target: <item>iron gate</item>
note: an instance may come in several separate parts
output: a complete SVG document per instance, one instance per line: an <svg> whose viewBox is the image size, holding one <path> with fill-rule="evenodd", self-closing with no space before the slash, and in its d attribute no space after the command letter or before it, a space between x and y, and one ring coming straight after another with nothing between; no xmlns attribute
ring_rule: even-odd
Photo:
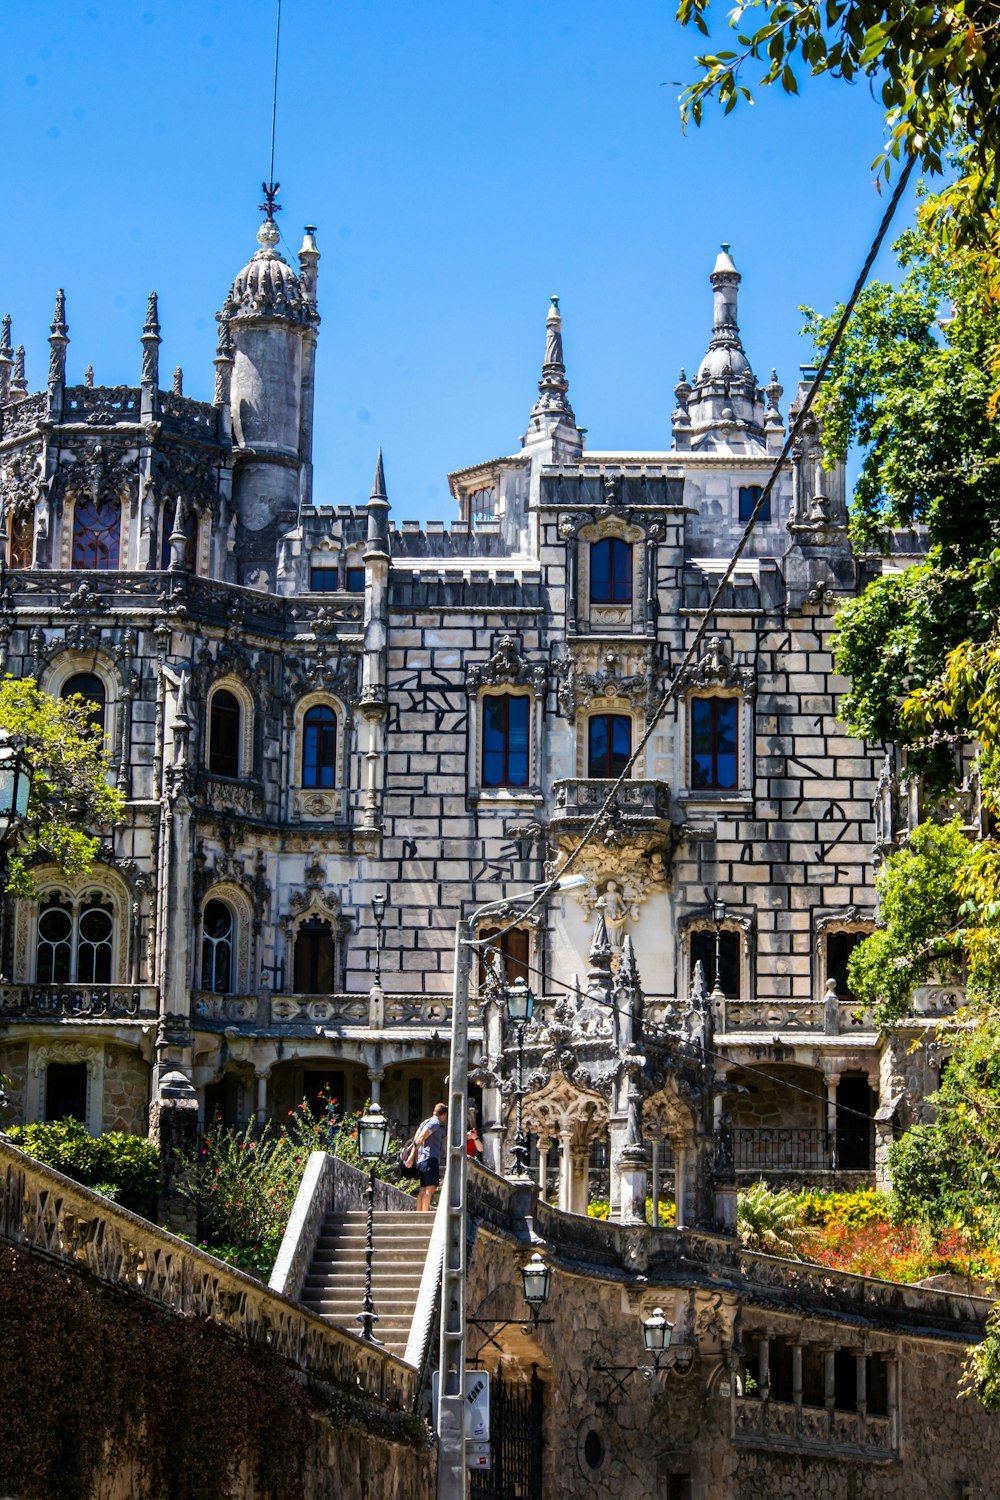
<svg viewBox="0 0 1000 1500"><path fill-rule="evenodd" d="M542 1474L544 1387L533 1365L530 1382L505 1381L499 1371L492 1376L490 1386L491 1470L473 1471L471 1477L471 1500L542 1500Z"/></svg>

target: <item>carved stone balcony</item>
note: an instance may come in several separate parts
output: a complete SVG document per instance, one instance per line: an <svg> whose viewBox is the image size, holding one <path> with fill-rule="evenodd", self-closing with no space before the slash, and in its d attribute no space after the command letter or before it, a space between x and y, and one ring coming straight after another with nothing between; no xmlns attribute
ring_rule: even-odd
<svg viewBox="0 0 1000 1500"><path fill-rule="evenodd" d="M898 1449L894 1437L895 1422L889 1416L811 1407L801 1403L751 1397L735 1397L733 1408L733 1434L738 1443L814 1453L824 1453L886 1461L895 1458Z"/></svg>
<svg viewBox="0 0 1000 1500"><path fill-rule="evenodd" d="M53 985L5 984L0 989L0 1020L103 1021L146 1021L156 1018L158 1013L158 987L150 985Z"/></svg>
<svg viewBox="0 0 1000 1500"><path fill-rule="evenodd" d="M212 1029L218 1026L249 1026L279 1033L304 1028L313 1034L318 1027L330 1031L359 1029L372 1030L394 1030L398 1028L431 1028L446 1031L450 1025L450 1002L448 997L384 994L380 999L367 994L304 995L279 993L269 996L226 994L199 991L192 994L192 1017L195 1025L206 1024Z"/></svg>
<svg viewBox="0 0 1000 1500"><path fill-rule="evenodd" d="M671 798L669 785L665 782L649 780L630 780L621 784L614 793L614 800L604 818L603 836L605 843L620 842L636 843L648 849L662 848L670 842L673 827L670 817ZM553 783L553 807L550 826L562 844L570 846L590 824L601 808L615 784L611 779L559 779Z"/></svg>

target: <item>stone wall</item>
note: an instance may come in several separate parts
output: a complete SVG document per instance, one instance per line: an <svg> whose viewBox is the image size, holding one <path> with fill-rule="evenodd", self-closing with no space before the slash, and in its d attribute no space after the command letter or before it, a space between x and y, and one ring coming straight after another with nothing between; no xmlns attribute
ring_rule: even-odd
<svg viewBox="0 0 1000 1500"><path fill-rule="evenodd" d="M147 1133L150 1083L150 1067L138 1054L107 1046L104 1058L104 1101L103 1124L104 1130L143 1135Z"/></svg>
<svg viewBox="0 0 1000 1500"><path fill-rule="evenodd" d="M6 1076L10 1081L7 1087L9 1109L5 1120L0 1121L0 1125L20 1123L24 1120L25 1097L27 1084L28 1046L27 1042L14 1042L0 1047L0 1073Z"/></svg>

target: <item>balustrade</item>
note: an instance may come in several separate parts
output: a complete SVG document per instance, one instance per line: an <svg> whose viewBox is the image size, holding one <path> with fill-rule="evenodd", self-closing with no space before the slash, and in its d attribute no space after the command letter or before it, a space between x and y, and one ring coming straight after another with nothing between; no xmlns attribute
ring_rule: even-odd
<svg viewBox="0 0 1000 1500"><path fill-rule="evenodd" d="M158 1012L158 987L149 985L61 985L57 986L18 984L0 985L0 1014L7 1018L91 1020L131 1020L156 1018Z"/></svg>

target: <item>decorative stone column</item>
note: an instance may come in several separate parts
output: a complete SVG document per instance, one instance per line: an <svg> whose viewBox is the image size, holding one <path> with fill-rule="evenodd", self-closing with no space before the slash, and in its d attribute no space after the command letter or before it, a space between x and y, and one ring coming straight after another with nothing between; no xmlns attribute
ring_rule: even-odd
<svg viewBox="0 0 1000 1500"><path fill-rule="evenodd" d="M824 1075L827 1099L826 1125L829 1142L830 1160L833 1171L837 1169L837 1153L836 1149L837 1129L837 1106L836 1095L841 1076L839 1072L828 1072Z"/></svg>
<svg viewBox="0 0 1000 1500"><path fill-rule="evenodd" d="M674 1141L673 1145L674 1163L675 1222L678 1229L687 1228L687 1194L686 1171L688 1151L687 1146Z"/></svg>
<svg viewBox="0 0 1000 1500"><path fill-rule="evenodd" d="M195 1204L177 1191L177 1177L195 1150L198 1130L198 1102L194 1088L187 1076L177 1068L162 1074L150 1108L149 1139L160 1151L157 1222L173 1232L196 1237L198 1229Z"/></svg>

